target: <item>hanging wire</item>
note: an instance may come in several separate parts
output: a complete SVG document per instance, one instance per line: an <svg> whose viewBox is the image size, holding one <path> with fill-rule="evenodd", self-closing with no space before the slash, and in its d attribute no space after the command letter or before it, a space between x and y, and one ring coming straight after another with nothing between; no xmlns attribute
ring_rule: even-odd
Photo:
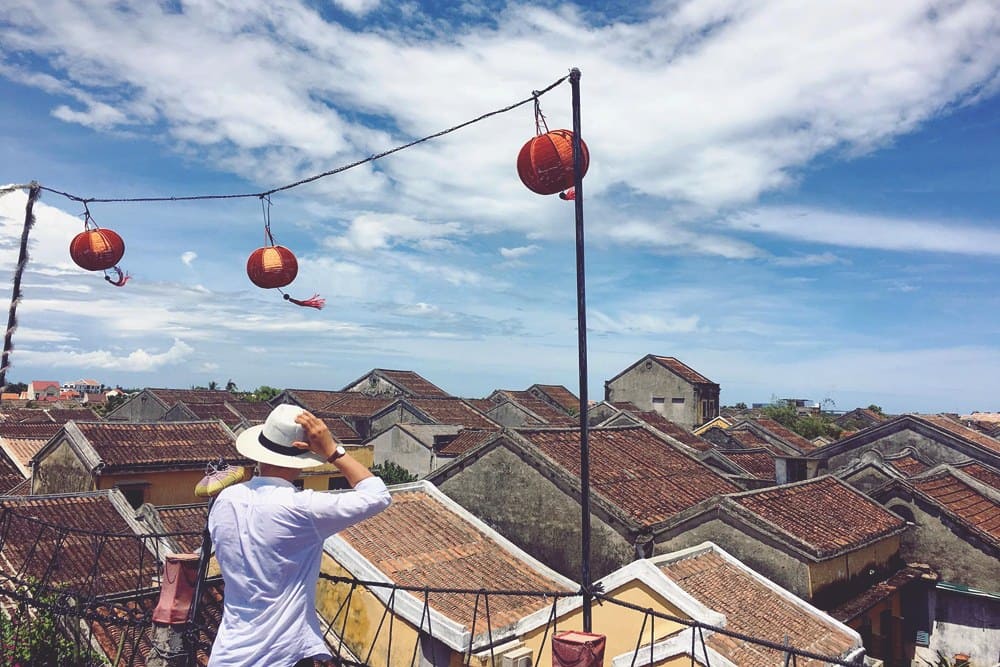
<svg viewBox="0 0 1000 667"><path fill-rule="evenodd" d="M485 113L479 116L448 128L353 162L283 185L261 192L180 196L118 197L84 197L45 186L38 186L44 190L60 195L74 201L89 203L122 203L194 201L199 200L219 200L257 197L261 198L298 187L380 159L395 153L439 137L446 135L494 116L502 114L532 102L538 103L538 98L566 81L570 76L562 77L543 89L533 92L531 96L499 109Z"/></svg>

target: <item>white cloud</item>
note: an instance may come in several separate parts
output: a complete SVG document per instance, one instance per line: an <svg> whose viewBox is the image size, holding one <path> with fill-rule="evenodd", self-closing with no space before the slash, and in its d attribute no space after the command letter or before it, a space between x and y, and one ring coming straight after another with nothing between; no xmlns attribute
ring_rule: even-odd
<svg viewBox="0 0 1000 667"><path fill-rule="evenodd" d="M527 245L529 246L515 247L513 248L501 247L499 252L504 259L513 260L518 260L535 253L539 250L539 245Z"/></svg>
<svg viewBox="0 0 1000 667"><path fill-rule="evenodd" d="M640 312L625 313L614 316L610 316L596 309L590 309L588 317L588 329L602 333L627 334L664 334L691 333L698 329L699 317L695 315L672 317L666 317L652 313Z"/></svg>
<svg viewBox="0 0 1000 667"><path fill-rule="evenodd" d="M190 267L197 258L198 254L193 251L185 251L181 256L181 261L186 265Z"/></svg>
<svg viewBox="0 0 1000 667"><path fill-rule="evenodd" d="M756 209L732 216L725 223L736 229L807 241L839 246L899 251L923 251L995 256L1000 255L1000 231L957 223L870 216L797 207L772 207Z"/></svg>
<svg viewBox="0 0 1000 667"><path fill-rule="evenodd" d="M447 238L465 235L461 225L454 223L438 223L422 221L410 216L369 213L355 217L350 223L344 236L329 238L326 243L333 248L348 251L370 252L374 250L385 249L403 243L413 243L424 250L434 250L448 247Z"/></svg>
<svg viewBox="0 0 1000 667"><path fill-rule="evenodd" d="M41 365L58 368L65 367L117 370L123 372L144 372L157 370L166 366L179 364L187 359L193 351L192 347L181 340L175 339L173 345L163 353L151 353L141 348L124 355L116 355L114 351L102 350L83 352L68 349L51 351L19 350L18 357L23 363Z"/></svg>
<svg viewBox="0 0 1000 667"><path fill-rule="evenodd" d="M337 6L346 11L358 16L363 16L379 6L381 0L333 0Z"/></svg>

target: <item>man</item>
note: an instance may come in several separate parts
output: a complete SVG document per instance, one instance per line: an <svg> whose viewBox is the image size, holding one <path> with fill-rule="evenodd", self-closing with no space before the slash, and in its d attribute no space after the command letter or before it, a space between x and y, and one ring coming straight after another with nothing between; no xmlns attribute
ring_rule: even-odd
<svg viewBox="0 0 1000 667"><path fill-rule="evenodd" d="M330 659L317 619L315 599L323 542L327 537L385 509L392 501L384 483L337 445L324 422L310 413L292 405L278 405L261 425L242 432L235 445L241 454L259 463L259 477L223 490L215 499L208 524L225 585L223 618L208 661L211 667L288 667L312 664L312 658ZM297 490L292 483L304 469L333 462L354 490L336 494Z"/></svg>

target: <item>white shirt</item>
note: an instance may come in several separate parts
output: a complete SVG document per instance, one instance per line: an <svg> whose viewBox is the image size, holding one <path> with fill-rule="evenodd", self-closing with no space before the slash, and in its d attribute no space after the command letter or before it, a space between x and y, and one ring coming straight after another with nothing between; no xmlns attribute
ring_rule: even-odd
<svg viewBox="0 0 1000 667"><path fill-rule="evenodd" d="M288 481L271 477L257 477L247 482L224 489L215 500L208 521L210 533L225 584L223 619L211 650L210 667L292 666L300 659L313 656L331 657L322 637L317 619L315 597L324 539L378 512L390 505L391 498L382 480L377 477L365 478L352 491L343 493L299 491Z"/></svg>

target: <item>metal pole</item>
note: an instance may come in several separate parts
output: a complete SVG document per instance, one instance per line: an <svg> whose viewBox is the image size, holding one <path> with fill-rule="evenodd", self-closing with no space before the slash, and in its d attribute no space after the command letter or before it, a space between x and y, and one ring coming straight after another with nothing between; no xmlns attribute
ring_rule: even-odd
<svg viewBox="0 0 1000 667"><path fill-rule="evenodd" d="M0 388L6 389L6 374L10 364L10 355L13 349L13 334L17 324L16 309L21 297L21 281L28 259L28 243L30 231L34 223L33 207L40 194L40 185L33 180L30 185L28 198L25 211L25 219L21 237L18 263L14 275L7 329L5 334L2 358L0 362Z"/></svg>
<svg viewBox="0 0 1000 667"><path fill-rule="evenodd" d="M572 95L573 137L573 153L575 205L578 337L580 422L581 490L581 504L582 514L581 537L582 560L581 583L583 590L583 628L586 633L592 631L592 605L590 560L591 552L590 474L589 463L588 420L587 328L586 321L584 231L582 169L580 95L580 69L572 68L570 75Z"/></svg>

